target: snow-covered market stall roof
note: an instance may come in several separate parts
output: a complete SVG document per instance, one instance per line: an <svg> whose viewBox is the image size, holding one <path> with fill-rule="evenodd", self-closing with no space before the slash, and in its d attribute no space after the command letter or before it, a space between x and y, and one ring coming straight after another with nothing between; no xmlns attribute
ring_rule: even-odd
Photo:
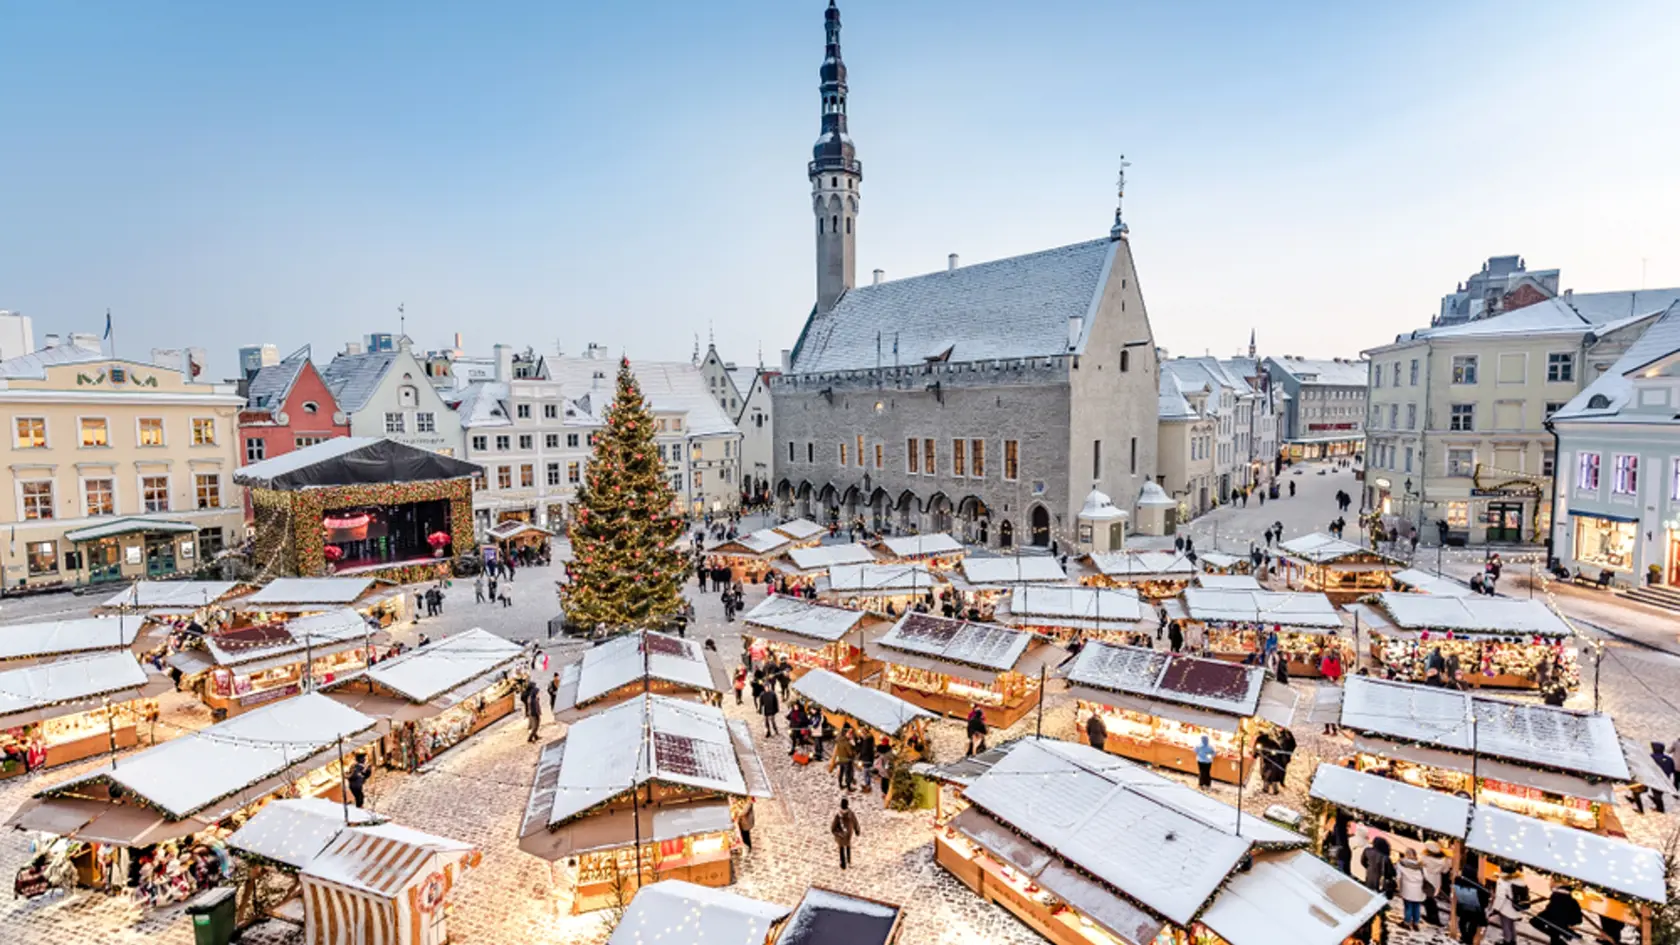
<svg viewBox="0 0 1680 945"><path fill-rule="evenodd" d="M1287 687L1267 687L1264 668L1091 640L1081 651L1067 673L1070 691L1076 698L1170 718L1196 725L1235 731L1238 719L1259 715L1286 727L1292 720L1295 699Z"/></svg>
<svg viewBox="0 0 1680 945"><path fill-rule="evenodd" d="M579 659L560 667L561 686L555 701L555 711L564 715L580 710L635 683L658 680L684 692L721 694L733 687L716 651L705 649L699 642L659 632L642 630L612 638L587 651Z"/></svg>
<svg viewBox="0 0 1680 945"><path fill-rule="evenodd" d="M1255 576L1246 574L1228 574L1208 573L1204 572L1197 575L1195 582L1198 587L1210 589L1259 591L1264 589Z"/></svg>
<svg viewBox="0 0 1680 945"><path fill-rule="evenodd" d="M879 540L884 551L892 557L906 560L939 557L961 554L965 551L964 546L952 536L945 532L926 534L886 537Z"/></svg>
<svg viewBox="0 0 1680 945"><path fill-rule="evenodd" d="M96 612L113 613L127 612L163 616L185 615L219 602L244 590L248 586L239 582L221 581L138 581L126 589L107 598L96 608Z"/></svg>
<svg viewBox="0 0 1680 945"><path fill-rule="evenodd" d="M734 556L744 556L760 558L773 557L783 552L793 542L789 537L772 529L766 528L721 541L706 549L707 554Z"/></svg>
<svg viewBox="0 0 1680 945"><path fill-rule="evenodd" d="M522 647L475 627L374 665L335 684L333 698L373 715L382 716L391 709L390 717L405 721L436 714L462 702L492 683L492 677L515 669L525 652ZM357 700L357 690L385 692L405 702L406 713L393 704L384 711L375 708L376 696L364 710Z"/></svg>
<svg viewBox="0 0 1680 945"><path fill-rule="evenodd" d="M793 683L793 689L822 708L849 716L890 737L897 737L904 727L918 719L934 720L934 714L881 690L865 687L826 669L816 668L806 673Z"/></svg>
<svg viewBox="0 0 1680 945"><path fill-rule="evenodd" d="M828 531L825 527L813 521L803 518L797 518L772 527L778 532L797 542L804 542L820 537Z"/></svg>
<svg viewBox="0 0 1680 945"><path fill-rule="evenodd" d="M282 624L253 626L203 636L204 648L211 665L236 669L247 674L265 669L297 662L311 654L319 656L352 649L373 639L373 632L363 616L354 610L338 609L290 620ZM195 658L201 655L191 650L183 650L171 656L171 663L187 672L202 668Z"/></svg>
<svg viewBox="0 0 1680 945"><path fill-rule="evenodd" d="M1030 656L1028 652L1037 638L1032 633L994 624L981 624L916 612L904 615L886 634L865 643L865 651L871 658L894 664L962 678L989 685L1003 672L1037 672L1040 663L1060 661L1066 651L1050 646L1040 646Z"/></svg>
<svg viewBox="0 0 1680 945"><path fill-rule="evenodd" d="M337 758L340 742L346 754L378 738L374 720L317 693L307 693L288 700L268 705L199 731L188 733L123 758L116 768L102 768L42 790L7 823L119 846L143 845L198 833ZM121 788L121 798L112 798L113 788Z"/></svg>
<svg viewBox="0 0 1680 945"><path fill-rule="evenodd" d="M807 648L837 641L861 625L869 616L866 612L833 606L789 596L778 595L767 598L742 617L743 621L751 628L752 635Z"/></svg>
<svg viewBox="0 0 1680 945"><path fill-rule="evenodd" d="M173 688L168 677L149 675L128 651L119 651L78 657L16 668L0 672L0 728L13 728L97 708L105 698L115 703L157 694Z"/></svg>
<svg viewBox="0 0 1680 945"><path fill-rule="evenodd" d="M12 625L0 629L0 664L17 660L27 660L111 650L125 650L132 645L144 621L139 616L101 616Z"/></svg>
<svg viewBox="0 0 1680 945"><path fill-rule="evenodd" d="M639 887L606 945L643 945L657 941L706 943L712 945L765 945L773 926L791 912L789 907L746 897L727 890L698 885L687 881L666 879Z"/></svg>
<svg viewBox="0 0 1680 945"><path fill-rule="evenodd" d="M817 886L810 886L775 938L774 945L888 945L896 940L902 909L898 905L843 893Z"/></svg>
<svg viewBox="0 0 1680 945"><path fill-rule="evenodd" d="M1123 759L1074 743L1030 739L1022 743L963 791L972 806L952 821L952 826L1033 878L1033 882L1126 941L1151 942L1168 923L1183 928L1198 920L1234 945L1337 945L1385 905L1387 900L1304 853L1306 838L1253 816L1242 816L1232 807ZM1251 856L1255 867L1244 873L1237 870Z"/></svg>
<svg viewBox="0 0 1680 945"><path fill-rule="evenodd" d="M1396 587L1416 593L1453 597L1470 597L1471 591L1466 585L1445 577L1430 574L1422 570L1409 568L1397 571L1390 576Z"/></svg>
<svg viewBox="0 0 1680 945"><path fill-rule="evenodd" d="M1545 602L1537 599L1473 596L1460 597L1397 592L1384 592L1366 598L1360 615L1365 619L1374 610L1373 628L1386 635L1412 637L1428 631L1473 635L1539 637L1554 640L1573 636L1572 628Z"/></svg>
<svg viewBox="0 0 1680 945"><path fill-rule="evenodd" d="M1386 566L1404 565L1401 560L1321 532L1316 532L1280 543L1279 548L1285 555L1315 564L1364 564Z"/></svg>
<svg viewBox="0 0 1680 945"><path fill-rule="evenodd" d="M227 839L228 846L237 853L297 870L303 868L345 829L347 817L350 825L379 823L385 818L359 807L346 807L341 803L318 798L283 798L269 803Z"/></svg>
<svg viewBox="0 0 1680 945"><path fill-rule="evenodd" d="M838 565L831 567L827 580L827 590L839 594L871 596L886 596L924 593L935 589L942 581L921 564L864 564L860 565ZM824 587L819 583L819 592Z"/></svg>
<svg viewBox="0 0 1680 945"><path fill-rule="evenodd" d="M1009 598L997 609L996 620L1010 625L1057 627L1080 630L1130 630L1146 619L1153 621L1155 614L1153 606L1144 604L1135 590L1128 588L1105 588L1089 586L1029 586L1013 587Z"/></svg>
<svg viewBox="0 0 1680 945"><path fill-rule="evenodd" d="M1538 704L1516 702L1444 688L1355 676L1340 687L1340 725L1356 734L1355 747L1375 754L1405 758L1424 765L1469 771L1473 754L1477 758L1479 775L1573 796L1609 799L1609 786L1598 782L1626 782L1631 775L1611 716ZM1320 699L1333 700L1335 694L1320 690Z"/></svg>
<svg viewBox="0 0 1680 945"><path fill-rule="evenodd" d="M877 559L874 553L862 543L850 543L791 549L786 555L795 572L823 571L838 565L854 565L874 563Z"/></svg>
<svg viewBox="0 0 1680 945"><path fill-rule="evenodd" d="M283 577L273 580L255 592L236 601L234 606L240 610L275 610L286 611L350 606L372 594L378 586L392 586L366 577L290 578Z"/></svg>
<svg viewBox="0 0 1680 945"><path fill-rule="evenodd" d="M1341 807L1445 837L1465 840L1468 848L1495 858L1586 883L1606 891L1659 905L1668 899L1661 851L1616 838L1522 815L1484 804L1471 808L1467 799L1432 792L1375 775L1324 763L1319 766L1312 782L1311 795Z"/></svg>
<svg viewBox="0 0 1680 945"><path fill-rule="evenodd" d="M642 695L572 723L566 736L543 747L521 829L520 849L550 860L590 850L632 845L637 827L633 810L606 806L641 785L653 782L688 789L702 797L679 805L642 807L643 837L675 836L730 828L727 797L770 797L770 783L745 720L728 720L718 708L655 695Z"/></svg>
<svg viewBox="0 0 1680 945"><path fill-rule="evenodd" d="M1198 560L1202 568L1216 571L1223 571L1235 567L1249 559L1233 554L1216 551L1207 551L1198 553Z"/></svg>
<svg viewBox="0 0 1680 945"><path fill-rule="evenodd" d="M262 489L292 491L308 488L359 485L387 485L397 483L468 478L483 471L478 465L382 437L338 437L241 467L234 474L234 482L239 485Z"/></svg>
<svg viewBox="0 0 1680 945"><path fill-rule="evenodd" d="M1297 631L1339 630L1344 627L1343 617L1326 595L1316 592L1270 591L1192 587L1186 589L1180 600L1167 602L1164 606L1170 616L1182 616L1209 624L1248 623L1280 626Z"/></svg>
<svg viewBox="0 0 1680 945"><path fill-rule="evenodd" d="M1174 551L1139 551L1126 550L1094 553L1087 556L1090 564L1106 577L1117 580L1190 580L1198 570L1196 563L1183 553Z"/></svg>
<svg viewBox="0 0 1680 945"><path fill-rule="evenodd" d="M960 567L964 579L968 584L979 587L1011 587L1036 584L1059 584L1067 581L1067 575L1055 558L1045 555L1015 555L1007 557L965 557Z"/></svg>

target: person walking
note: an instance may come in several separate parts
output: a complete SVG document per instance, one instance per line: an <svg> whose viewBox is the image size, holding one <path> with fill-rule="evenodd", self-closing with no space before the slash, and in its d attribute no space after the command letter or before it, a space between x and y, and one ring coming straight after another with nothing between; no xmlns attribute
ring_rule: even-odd
<svg viewBox="0 0 1680 945"><path fill-rule="evenodd" d="M776 718L780 711L780 702L775 691L772 686L765 686L759 696L760 710L764 717L766 737L779 734L776 724Z"/></svg>
<svg viewBox="0 0 1680 945"><path fill-rule="evenodd" d="M360 808L364 806L365 798L364 791L366 782L371 774L371 770L367 763L365 752L357 752L354 756L354 762L346 775L346 784L356 807Z"/></svg>
<svg viewBox="0 0 1680 945"><path fill-rule="evenodd" d="M1179 623L1176 621L1170 624L1168 631L1168 640L1170 648L1173 653L1178 653L1183 649L1184 641L1184 635Z"/></svg>
<svg viewBox="0 0 1680 945"><path fill-rule="evenodd" d="M832 758L829 765L830 769L837 772L837 787L847 792L855 791L855 749L852 730L849 725L842 729L836 741Z"/></svg>
<svg viewBox="0 0 1680 945"><path fill-rule="evenodd" d="M1379 836L1372 839L1370 844L1363 851L1360 864L1364 872L1364 884L1374 891L1385 894L1394 881L1394 867L1391 857L1391 851L1387 838Z"/></svg>
<svg viewBox="0 0 1680 945"><path fill-rule="evenodd" d="M840 809L831 822L830 829L839 851L840 868L844 870L849 866L851 859L851 845L854 838L862 835L857 816L849 809L849 800L843 797L840 801Z"/></svg>
<svg viewBox="0 0 1680 945"><path fill-rule="evenodd" d="M560 680L558 672L551 675L551 680L548 686L548 690L551 715L557 710L557 699L560 688Z"/></svg>
<svg viewBox="0 0 1680 945"><path fill-rule="evenodd" d="M1460 945L1476 945L1476 941L1487 924L1488 892L1462 872L1453 882L1452 890L1459 936Z"/></svg>
<svg viewBox="0 0 1680 945"><path fill-rule="evenodd" d="M1087 720L1085 730L1090 747L1099 750L1105 750L1107 734L1106 726L1099 713L1093 711Z"/></svg>
<svg viewBox="0 0 1680 945"><path fill-rule="evenodd" d="M1288 493L1291 498L1295 497L1296 493L1296 484L1294 480L1290 480L1288 484Z"/></svg>
<svg viewBox="0 0 1680 945"><path fill-rule="evenodd" d="M1423 904L1427 897L1425 890L1426 883L1424 871L1415 851L1409 847L1404 851L1396 868L1397 885L1403 906L1403 927L1413 931L1419 930L1422 919Z"/></svg>
<svg viewBox="0 0 1680 945"><path fill-rule="evenodd" d="M475 601L478 605L486 602L484 577L482 573L475 577L474 583Z"/></svg>
<svg viewBox="0 0 1680 945"><path fill-rule="evenodd" d="M971 756L984 750L985 746L984 742L988 729L982 709L978 704L974 704L966 720L966 728L968 739L968 749L965 756Z"/></svg>
<svg viewBox="0 0 1680 945"><path fill-rule="evenodd" d="M867 732L859 731L854 741L854 751L858 765L862 773L863 782L862 789L864 793L871 793L876 756L876 745L874 739Z"/></svg>
<svg viewBox="0 0 1680 945"><path fill-rule="evenodd" d="M538 688L535 683L527 682L523 695L524 707L528 721L528 743L533 743L537 741L541 722L541 703Z"/></svg>
<svg viewBox="0 0 1680 945"><path fill-rule="evenodd" d="M746 666L742 666L737 669L733 684L737 705L743 705L743 696L747 671Z"/></svg>
<svg viewBox="0 0 1680 945"><path fill-rule="evenodd" d="M1553 888L1545 908L1533 919L1533 925L1548 936L1548 945L1567 945L1579 936L1575 929L1584 919L1583 911L1574 896L1572 888L1568 884L1558 883Z"/></svg>
<svg viewBox="0 0 1680 945"><path fill-rule="evenodd" d="M750 855L752 851L752 831L755 821L754 805L753 798L749 797L740 813L736 816L736 824L741 835L743 844Z"/></svg>
<svg viewBox="0 0 1680 945"><path fill-rule="evenodd" d="M1512 868L1501 875L1495 884L1492 902L1489 910L1490 924L1497 921L1501 932L1501 941L1506 945L1517 945L1518 941L1516 923L1523 915L1528 903L1528 889L1523 882L1520 868Z"/></svg>
<svg viewBox="0 0 1680 945"><path fill-rule="evenodd" d="M1204 791L1210 790L1212 785L1211 770L1216 755L1208 735L1201 735L1199 743L1195 749L1195 753L1198 775L1198 787Z"/></svg>

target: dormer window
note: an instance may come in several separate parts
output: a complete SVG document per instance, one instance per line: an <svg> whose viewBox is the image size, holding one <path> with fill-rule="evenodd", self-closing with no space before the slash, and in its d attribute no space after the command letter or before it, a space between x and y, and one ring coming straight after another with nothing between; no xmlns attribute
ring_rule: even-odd
<svg viewBox="0 0 1680 945"><path fill-rule="evenodd" d="M1610 405L1610 400L1606 395L1600 394L1596 394L1590 398L1587 405L1588 409L1607 409Z"/></svg>
<svg viewBox="0 0 1680 945"><path fill-rule="evenodd" d="M302 410L308 414L317 414L319 410L319 405L315 402L311 401L302 403Z"/></svg>

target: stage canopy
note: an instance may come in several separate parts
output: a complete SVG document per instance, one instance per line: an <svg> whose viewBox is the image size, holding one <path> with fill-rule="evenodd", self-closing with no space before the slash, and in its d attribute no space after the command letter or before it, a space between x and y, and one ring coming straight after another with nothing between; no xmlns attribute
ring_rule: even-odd
<svg viewBox="0 0 1680 945"><path fill-rule="evenodd" d="M340 437L243 467L234 474L234 481L240 485L263 489L288 491L306 488L381 484L466 478L480 471L477 465L383 438L359 437Z"/></svg>

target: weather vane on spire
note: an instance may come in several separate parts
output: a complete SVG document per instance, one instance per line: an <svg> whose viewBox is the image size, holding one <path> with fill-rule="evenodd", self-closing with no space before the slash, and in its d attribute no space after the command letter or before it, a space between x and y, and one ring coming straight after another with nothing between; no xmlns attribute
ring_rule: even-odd
<svg viewBox="0 0 1680 945"><path fill-rule="evenodd" d="M1112 239L1124 239L1129 229L1122 219L1122 208L1125 186L1126 168L1132 165L1121 154L1120 165L1116 183L1117 189L1117 198L1114 222L1110 234Z"/></svg>

